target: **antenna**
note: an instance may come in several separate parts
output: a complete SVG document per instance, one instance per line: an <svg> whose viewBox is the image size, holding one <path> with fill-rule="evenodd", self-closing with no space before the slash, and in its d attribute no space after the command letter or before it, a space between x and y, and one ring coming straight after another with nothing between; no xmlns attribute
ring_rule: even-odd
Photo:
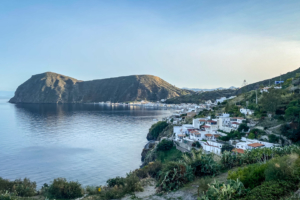
<svg viewBox="0 0 300 200"><path fill-rule="evenodd" d="M244 87L248 85L247 81L245 79L242 84L242 87Z"/></svg>

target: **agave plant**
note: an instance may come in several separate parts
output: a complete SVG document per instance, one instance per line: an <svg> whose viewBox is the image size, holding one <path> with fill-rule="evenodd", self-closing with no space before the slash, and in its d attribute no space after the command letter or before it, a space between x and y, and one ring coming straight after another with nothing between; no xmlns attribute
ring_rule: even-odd
<svg viewBox="0 0 300 200"><path fill-rule="evenodd" d="M237 181L231 180L229 180L225 183L221 183L215 180L214 183L210 184L208 184L209 186L209 188L208 191L202 196L203 197L198 199L202 200L227 200L237 197L243 196L246 192L247 191L244 186L242 182L237 179Z"/></svg>

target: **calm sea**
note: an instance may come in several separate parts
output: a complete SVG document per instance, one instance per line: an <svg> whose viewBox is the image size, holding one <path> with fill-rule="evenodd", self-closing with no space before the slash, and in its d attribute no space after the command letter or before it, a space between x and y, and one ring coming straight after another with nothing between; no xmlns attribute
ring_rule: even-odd
<svg viewBox="0 0 300 200"><path fill-rule="evenodd" d="M139 167L141 163L141 153L144 146L147 142L146 138L147 132L150 127L154 122L154 118L160 119L169 115L171 111L133 107L125 107L121 106L115 107L90 104L77 104L57 105L47 104L43 105L39 104L30 104L18 105L7 103L8 99L0 98L0 177L10 179L22 178L27 177L37 182L39 188L43 183L50 183L54 178L61 177L67 178L67 180L78 181L83 185L101 185L105 184L106 180L118 176L124 176L130 171Z"/></svg>

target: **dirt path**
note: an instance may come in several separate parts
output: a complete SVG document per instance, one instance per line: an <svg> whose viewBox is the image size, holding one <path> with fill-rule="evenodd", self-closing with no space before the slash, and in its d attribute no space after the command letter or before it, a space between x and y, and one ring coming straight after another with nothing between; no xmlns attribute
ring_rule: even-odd
<svg viewBox="0 0 300 200"><path fill-rule="evenodd" d="M166 193L162 195L158 195L154 192L156 192L155 188L155 184L144 187L144 192L136 192L135 195L135 199L134 196L127 196L121 199L124 200L129 200L134 199L139 200L137 199L150 200L197 200L198 192L198 190L196 186L200 184L201 178L197 178L197 179L190 183L189 183L182 188L177 191L173 192ZM227 180L228 171L224 173L222 173L215 177L211 179L212 181L215 179L221 182L223 182ZM203 192L203 191L200 187L199 190L200 196Z"/></svg>

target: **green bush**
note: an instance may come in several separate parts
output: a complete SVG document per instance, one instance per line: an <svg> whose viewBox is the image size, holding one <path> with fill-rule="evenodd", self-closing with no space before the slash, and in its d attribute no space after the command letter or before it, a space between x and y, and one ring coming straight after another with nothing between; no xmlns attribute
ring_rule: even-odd
<svg viewBox="0 0 300 200"><path fill-rule="evenodd" d="M17 200L18 199L16 195L15 197L15 195L10 193L6 191L5 193L1 194L1 191L0 194L0 200Z"/></svg>
<svg viewBox="0 0 300 200"><path fill-rule="evenodd" d="M72 199L77 198L83 196L82 191L81 184L80 184L77 182L72 182L74 181L66 182L68 181L64 178L56 178L58 179L54 179L51 185L49 186L48 193L50 196L50 197L60 199Z"/></svg>
<svg viewBox="0 0 300 200"><path fill-rule="evenodd" d="M161 162L157 161L153 162L152 162L147 165L147 168L149 176L151 176L153 178L157 178L158 176L158 174L162 168L162 166Z"/></svg>
<svg viewBox="0 0 300 200"><path fill-rule="evenodd" d="M204 177L200 179L198 183L200 189L204 190L202 191L207 191L209 187L209 185L212 181L212 178L208 177Z"/></svg>
<svg viewBox="0 0 300 200"><path fill-rule="evenodd" d="M237 130L240 132L243 131L247 132L249 129L249 128L246 123L241 123L243 124L240 124Z"/></svg>
<svg viewBox="0 0 300 200"><path fill-rule="evenodd" d="M201 147L201 143L200 145L199 141L195 141L197 142L193 142L192 145L194 147L200 148Z"/></svg>
<svg viewBox="0 0 300 200"><path fill-rule="evenodd" d="M124 191L122 187L120 187L114 186L116 187L108 188L103 188L101 191L99 195L101 200L103 199L106 200L116 199L120 199L125 196L125 195Z"/></svg>
<svg viewBox="0 0 300 200"><path fill-rule="evenodd" d="M295 181L297 170L298 172L300 167L297 163L296 160L300 159L299 158L297 154L291 154L293 155L289 155L281 157L275 158L269 161L267 167L265 171L265 176L267 181L276 180L280 180Z"/></svg>
<svg viewBox="0 0 300 200"><path fill-rule="evenodd" d="M27 178L22 179L24 180L19 179L15 180L14 183L14 189L18 196L26 197L30 197L35 195L36 193L36 182L32 182Z"/></svg>
<svg viewBox="0 0 300 200"><path fill-rule="evenodd" d="M148 177L148 171L146 167L143 167L143 168L135 170L134 172L137 176L138 177L141 179Z"/></svg>
<svg viewBox="0 0 300 200"><path fill-rule="evenodd" d="M143 189L140 183L140 181L136 174L131 172L130 172L125 179L125 183L124 190L125 194L130 193L132 193L138 191L143 191Z"/></svg>
<svg viewBox="0 0 300 200"><path fill-rule="evenodd" d="M125 178L117 176L116 178L108 179L107 182L108 187L120 186L124 186L125 184Z"/></svg>
<svg viewBox="0 0 300 200"><path fill-rule="evenodd" d="M238 197L241 197L245 195L247 191L244 186L243 183L238 180L237 181L231 180L229 180L225 183L219 183L219 182L215 180L214 183L207 185L209 186L207 191L201 198L201 200L225 200L234 199Z"/></svg>
<svg viewBox="0 0 300 200"><path fill-rule="evenodd" d="M147 135L147 139L150 140L156 140L159 135L168 125L168 123L164 121L160 121L152 125L150 129L149 130L149 134Z"/></svg>
<svg viewBox="0 0 300 200"><path fill-rule="evenodd" d="M172 149L173 145L173 141L164 139L164 140L161 141L157 146L157 151L167 151L171 149Z"/></svg>
<svg viewBox="0 0 300 200"><path fill-rule="evenodd" d="M99 188L103 188L101 186L95 187L97 186L87 186L85 190L87 194L92 195L100 194L101 191L99 191Z"/></svg>
<svg viewBox="0 0 300 200"><path fill-rule="evenodd" d="M190 180L191 180L191 174L193 174L192 169L193 168L188 167L182 163L170 162L166 164L165 164L159 174L159 180L157 186L161 191L172 191L177 190Z"/></svg>
<svg viewBox="0 0 300 200"><path fill-rule="evenodd" d="M220 172L221 166L220 164L216 162L213 158L213 154L206 154L201 151L192 151L190 155L188 154L184 154L183 156L184 162L192 167L196 176L211 175L216 175Z"/></svg>
<svg viewBox="0 0 300 200"><path fill-rule="evenodd" d="M240 168L236 171L229 171L228 174L228 179L235 180L239 179L243 183L246 188L251 188L251 189L259 185L264 181L265 181L265 169L267 168L267 164L254 164L241 168Z"/></svg>
<svg viewBox="0 0 300 200"><path fill-rule="evenodd" d="M13 183L13 181L10 181L6 179L4 179L0 177L0 193L1 191L3 192L7 191L9 192L13 192L14 181Z"/></svg>
<svg viewBox="0 0 300 200"><path fill-rule="evenodd" d="M18 179L17 179L14 181L8 181L10 180L0 178L0 193L1 191L3 192L8 191L9 193L13 193L16 195L24 197L30 197L35 195L36 193L36 182L32 182L27 178L22 179L24 180Z"/></svg>
<svg viewBox="0 0 300 200"><path fill-rule="evenodd" d="M256 187L247 194L243 199L244 200L270 200L279 199L279 198L288 194L292 191L297 190L297 185L291 182L283 181L267 181Z"/></svg>
<svg viewBox="0 0 300 200"><path fill-rule="evenodd" d="M275 136L277 135L271 134L269 136L268 134L269 142L274 143L278 143L279 139L279 137Z"/></svg>

